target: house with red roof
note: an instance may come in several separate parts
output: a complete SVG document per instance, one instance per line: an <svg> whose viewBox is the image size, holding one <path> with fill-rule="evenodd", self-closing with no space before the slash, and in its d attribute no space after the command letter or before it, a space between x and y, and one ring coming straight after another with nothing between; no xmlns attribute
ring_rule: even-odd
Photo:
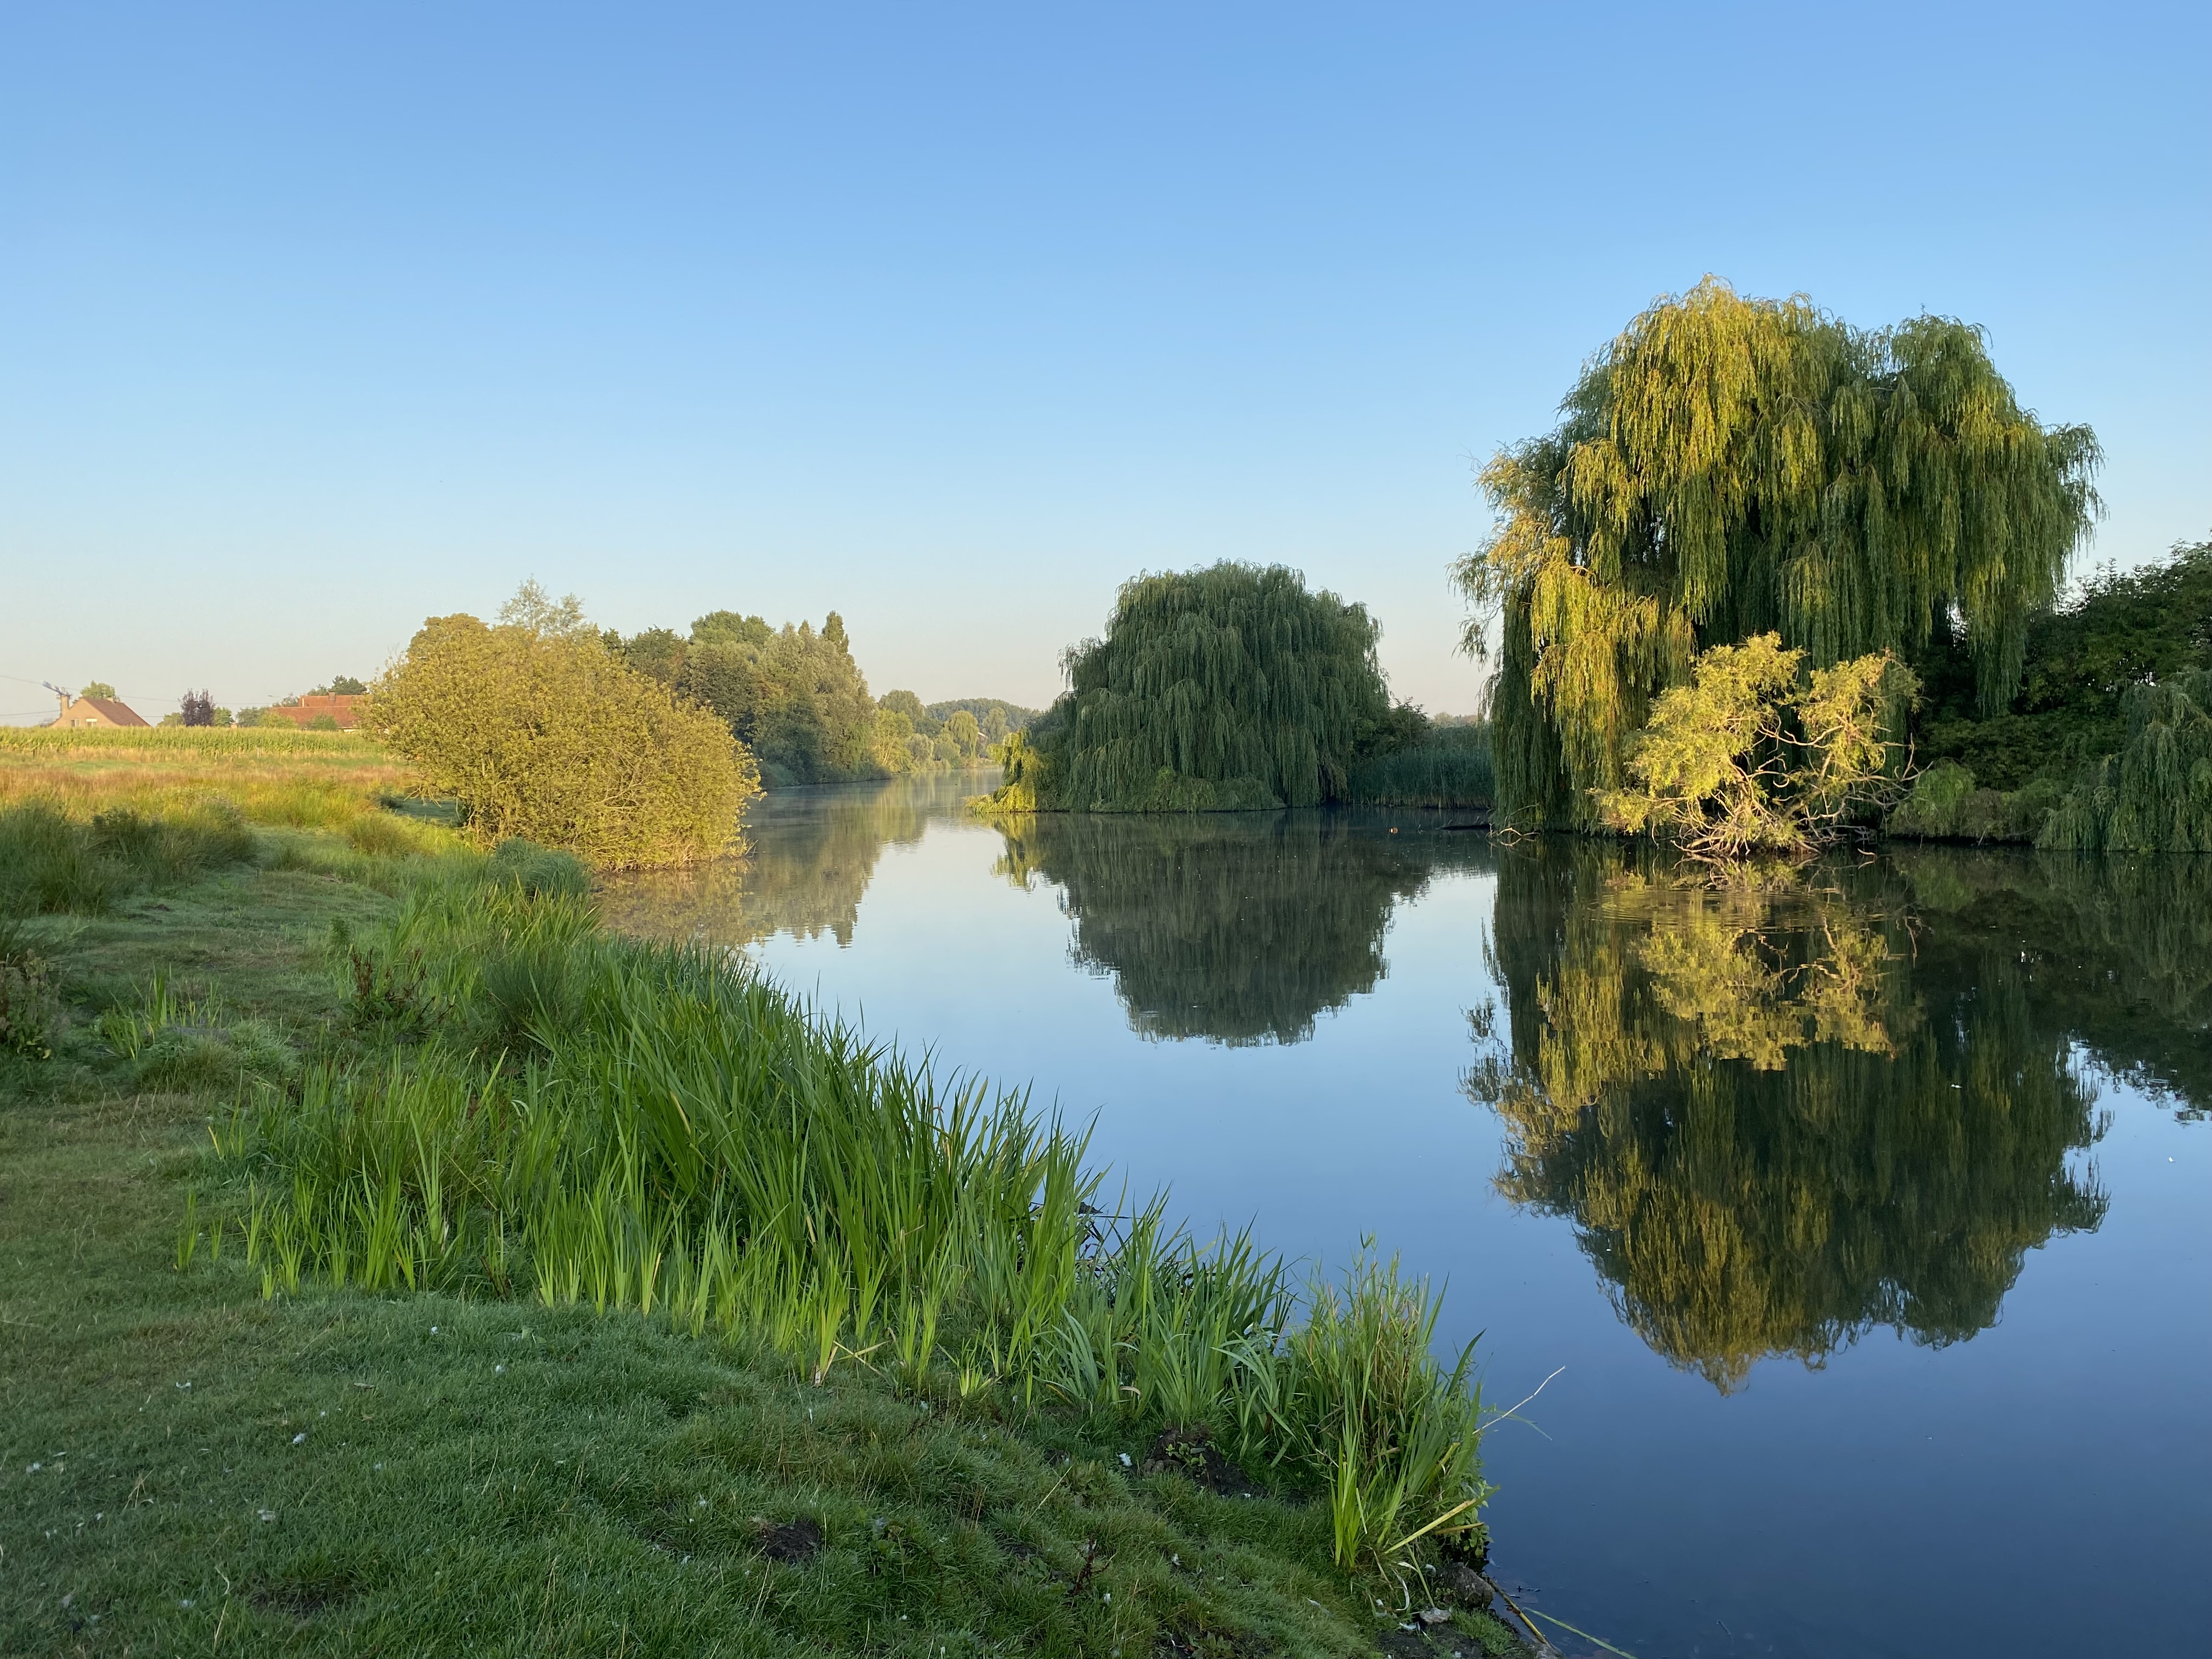
<svg viewBox="0 0 2212 1659"><path fill-rule="evenodd" d="M78 696L63 711L53 724L62 728L82 728L112 726L146 727L150 724L120 701L113 698Z"/></svg>

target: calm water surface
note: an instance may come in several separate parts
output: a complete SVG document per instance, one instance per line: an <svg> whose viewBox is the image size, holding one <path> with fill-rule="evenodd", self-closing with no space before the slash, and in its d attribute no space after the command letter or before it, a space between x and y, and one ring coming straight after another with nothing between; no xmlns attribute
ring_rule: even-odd
<svg viewBox="0 0 2212 1659"><path fill-rule="evenodd" d="M704 872L633 879L608 896L623 926L742 943L782 981L955 1068L1035 1083L1036 1100L1097 1122L1093 1153L1140 1191L1167 1184L1194 1229L1244 1224L1290 1255L1340 1265L1368 1235L1450 1286L1444 1322L1455 1343L1481 1332L1487 1395L1506 1404L1559 1372L1526 1415L1486 1442L1498 1566L1535 1604L1638 1655L2197 1655L2212 1649L2212 858L2104 866L2020 854L1923 848L1824 868L1784 891L1715 892L1638 850L1554 841L1505 847L1426 813L1224 815L1165 821L1047 817L1005 831L963 816L972 778L775 794L749 819L750 857Z"/></svg>

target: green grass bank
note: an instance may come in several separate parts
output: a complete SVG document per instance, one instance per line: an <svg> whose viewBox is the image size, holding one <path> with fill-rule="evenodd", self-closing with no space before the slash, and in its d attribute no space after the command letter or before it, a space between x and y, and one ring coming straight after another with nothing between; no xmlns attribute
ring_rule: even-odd
<svg viewBox="0 0 2212 1659"><path fill-rule="evenodd" d="M1316 1288L1235 1240L1194 1242L1103 1192L1075 1134L976 1081L945 1082L799 1006L725 958L617 939L599 927L573 866L516 851L477 859L411 823L396 837L243 828L233 818L87 821L53 807L0 813L10 913L0 932L0 1652L1307 1653L1504 1652L1515 1644L1468 1564L1480 1498L1476 1391L1429 1355L1433 1302L1381 1262Z"/></svg>

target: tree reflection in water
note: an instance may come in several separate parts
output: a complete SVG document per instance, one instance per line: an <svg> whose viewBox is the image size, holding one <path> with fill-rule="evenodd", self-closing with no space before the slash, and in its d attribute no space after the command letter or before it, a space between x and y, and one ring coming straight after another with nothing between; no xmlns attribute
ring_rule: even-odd
<svg viewBox="0 0 2212 1659"><path fill-rule="evenodd" d="M1625 1320L1667 1358L1732 1390L1762 1358L1786 1354L1814 1365L1878 1324L1931 1346L1964 1340L1992 1323L2029 1248L2100 1223L2107 1203L2080 1153L2103 1133L2093 1073L2124 1074L2192 1116L2206 1104L2208 982L2212 984L2212 860L2125 866L1932 849L1743 885L1717 885L1637 847L1553 840L1520 845L1502 855L1491 966L1506 992L1506 1031L1480 1010L1468 1092L1499 1111L1510 1135L1499 1188L1515 1200L1571 1218Z"/></svg>
<svg viewBox="0 0 2212 1659"><path fill-rule="evenodd" d="M956 774L885 783L771 791L747 815L747 842L738 855L681 870L635 872L610 884L600 898L611 924L629 933L740 946L781 932L804 940L830 934L842 946L851 944L862 899L884 848L920 842L929 820L963 815L965 799L979 792L978 775Z"/></svg>
<svg viewBox="0 0 2212 1659"><path fill-rule="evenodd" d="M1488 863L1484 837L1439 833L1433 815L1308 811L1207 814L1044 814L1001 821L1006 849L996 869L1024 888L1040 878L1056 885L1073 931L1070 956L1086 969L1111 977L1134 1031L1152 1041L1197 1038L1231 1047L1302 1042L1312 1036L1316 1018L1374 988L1386 971L1382 942L1395 902L1422 892L1436 869Z"/></svg>

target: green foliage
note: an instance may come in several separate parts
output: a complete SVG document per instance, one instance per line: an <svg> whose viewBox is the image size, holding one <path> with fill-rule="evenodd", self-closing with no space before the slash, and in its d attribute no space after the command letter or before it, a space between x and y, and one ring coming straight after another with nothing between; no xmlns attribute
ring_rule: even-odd
<svg viewBox="0 0 2212 1659"><path fill-rule="evenodd" d="M355 677L345 675L332 676L329 683L312 688L307 696L337 695L358 696L366 694L368 689L367 683Z"/></svg>
<svg viewBox="0 0 2212 1659"><path fill-rule="evenodd" d="M86 684L77 694L80 697L111 699L117 697L118 693L114 685L103 681L94 680Z"/></svg>
<svg viewBox="0 0 2212 1659"><path fill-rule="evenodd" d="M1907 836L2028 841L2074 850L2200 852L2212 847L2212 784L2204 777L2206 681L2212 674L2212 542L2177 548L2170 562L2124 574L2108 573L2090 580L2069 604L2036 617L2030 628L2022 688L2008 709L1982 719L1960 690L1962 648L1942 641L1927 654L1931 709L1918 734L1923 752L1936 758L1889 822L1892 832Z"/></svg>
<svg viewBox="0 0 2212 1659"><path fill-rule="evenodd" d="M498 626L514 628L544 639L580 641L596 637L597 631L584 615L581 599L572 592L556 601L535 578L526 579L497 613Z"/></svg>
<svg viewBox="0 0 2212 1659"><path fill-rule="evenodd" d="M948 723L955 714L965 712L977 721L984 745L1001 742L1010 732L1023 730L1037 719L1040 712L995 698L963 698L931 704L923 711L928 720Z"/></svg>
<svg viewBox="0 0 2212 1659"><path fill-rule="evenodd" d="M1566 398L1560 428L1493 458L1482 480L1503 520L1495 538L1455 571L1476 611L1466 641L1480 652L1492 614L1503 619L1493 698L1501 807L1524 823L1595 828L1597 793L1621 787L1626 746L1662 691L1686 679L1698 651L1771 632L1820 668L1881 651L1910 656L1955 611L1984 709L2000 708L2019 684L2029 617L2056 596L2066 560L2098 509L2091 480L2100 453L2086 427L2045 427L2020 408L1972 327L1927 315L1875 332L1855 329L1802 301L1745 301L1711 277L1686 295L1660 301L1594 359Z"/></svg>
<svg viewBox="0 0 2212 1659"><path fill-rule="evenodd" d="M1365 1563L1382 1578L1395 1578L1411 1534L1469 1530L1491 1488L1479 1475L1478 1444L1483 1425L1480 1388L1468 1376L1474 1344L1468 1343L1446 1373L1433 1354L1438 1306L1424 1283L1402 1280L1395 1258L1386 1264L1364 1255L1347 1273L1342 1288L1318 1280L1310 1291L1307 1322L1276 1350L1245 1343L1231 1352L1251 1378L1241 1408L1286 1444L1283 1453L1309 1468L1325 1470L1336 1563L1347 1570Z"/></svg>
<svg viewBox="0 0 2212 1659"><path fill-rule="evenodd" d="M997 699L957 699L925 706L911 690L894 690L878 700L873 752L879 775L894 776L974 768L988 761L996 744L1036 718L1034 712Z"/></svg>
<svg viewBox="0 0 2212 1659"><path fill-rule="evenodd" d="M609 631L603 643L629 665L718 714L757 757L765 782L775 787L892 777L978 765L989 745L1032 717L1032 712L994 699L964 699L926 707L911 690L894 690L874 701L853 657L842 617L831 611L818 635L807 623L775 629L760 617L720 610L696 618L688 637L661 627L626 637Z"/></svg>
<svg viewBox="0 0 2212 1659"><path fill-rule="evenodd" d="M672 681L680 694L714 710L759 758L766 781L775 785L838 781L877 775L875 710L837 612L830 612L818 635L807 622L774 629L763 618L724 611L696 618ZM654 630L625 643L625 653L635 649L664 668L672 654Z"/></svg>
<svg viewBox="0 0 2212 1659"><path fill-rule="evenodd" d="M589 891L589 873L580 860L570 854L542 847L521 837L511 837L497 845L487 867L492 881L511 884L529 896L580 897Z"/></svg>
<svg viewBox="0 0 2212 1659"><path fill-rule="evenodd" d="M1485 723L1431 724L1413 743L1373 754L1355 766L1346 789L1347 800L1387 806L1488 807L1495 798L1495 781L1491 727Z"/></svg>
<svg viewBox="0 0 2212 1659"><path fill-rule="evenodd" d="M1074 647L1066 659L1071 690L1024 734L1020 747L1000 746L1010 775L992 804L999 810L1180 811L1311 805L1343 799L1352 768L1385 724L1390 708L1375 653L1378 629L1362 608L1328 592L1309 593L1294 571L1224 562L1196 572L1139 576L1121 587L1104 637Z"/></svg>
<svg viewBox="0 0 2212 1659"><path fill-rule="evenodd" d="M2212 671L2212 541L2176 546L2168 560L2126 573L2106 571L2090 577L2060 605L2035 614L2029 624L2021 688L2004 710L1985 715L1975 702L1971 660L1964 641L1942 629L1916 662L1927 691L1915 734L1916 750L1923 762L1956 761L1986 787L2009 793L2043 776L2069 784L2083 767L2119 750L2128 737L2124 700L2130 686L2168 680L2192 670Z"/></svg>
<svg viewBox="0 0 2212 1659"><path fill-rule="evenodd" d="M2063 787L2050 777L2038 777L2024 788L2009 793L1977 786L1974 773L1954 760L1939 760L1916 775L1910 790L1891 814L1886 826L1890 835L1914 839L1986 842L2033 842L2064 795Z"/></svg>
<svg viewBox="0 0 2212 1659"><path fill-rule="evenodd" d="M1759 854L1801 854L1836 836L1851 815L1894 798L1895 747L1883 738L1885 716L1912 696L1912 676L1885 652L1802 674L1802 651L1784 650L1771 632L1735 646L1714 646L1693 659L1691 684L1668 688L1654 702L1647 725L1630 739L1623 759L1627 783L1597 794L1602 820L1609 828L1671 839L1701 857L1740 858Z"/></svg>
<svg viewBox="0 0 2212 1659"><path fill-rule="evenodd" d="M753 762L721 722L609 654L588 629L543 633L514 623L489 629L471 616L431 619L376 688L368 722L392 749L416 764L428 793L459 800L469 834L487 847L516 836L570 852L598 868L639 867L687 862L721 852L736 838L739 813L757 788Z"/></svg>
<svg viewBox="0 0 2212 1659"><path fill-rule="evenodd" d="M2092 762L2049 819L2037 842L2041 847L2095 852L2212 853L2212 672L2188 671L2165 683L2131 684L2124 696L2127 736L2120 751Z"/></svg>
<svg viewBox="0 0 2212 1659"><path fill-rule="evenodd" d="M50 962L15 919L0 914L0 1050L35 1059L47 1058L64 1018L58 991L52 980Z"/></svg>

